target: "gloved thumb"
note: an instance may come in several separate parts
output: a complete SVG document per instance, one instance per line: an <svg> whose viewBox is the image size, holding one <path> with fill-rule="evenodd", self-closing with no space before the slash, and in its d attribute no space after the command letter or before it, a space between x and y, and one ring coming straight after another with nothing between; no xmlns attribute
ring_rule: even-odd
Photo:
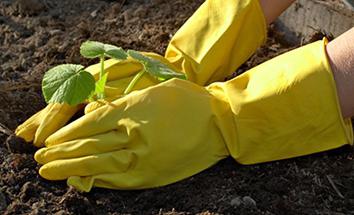
<svg viewBox="0 0 354 215"><path fill-rule="evenodd" d="M112 97L104 99L91 102L86 105L84 111L85 115L96 110L97 109L111 102L116 99L117 99L122 96L118 96L116 97Z"/></svg>
<svg viewBox="0 0 354 215"><path fill-rule="evenodd" d="M67 180L67 184L74 187L78 190L85 192L90 192L91 188L92 189L94 182L94 178L90 176L84 177L74 176L70 176Z"/></svg>

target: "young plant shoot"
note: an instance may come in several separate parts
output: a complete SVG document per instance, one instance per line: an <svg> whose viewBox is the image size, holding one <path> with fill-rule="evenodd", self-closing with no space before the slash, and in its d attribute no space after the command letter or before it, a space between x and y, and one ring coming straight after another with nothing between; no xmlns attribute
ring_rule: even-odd
<svg viewBox="0 0 354 215"><path fill-rule="evenodd" d="M124 95L129 93L144 74L147 73L153 77L161 81L165 81L172 78L186 79L186 76L173 70L158 60L148 57L136 51L132 50L125 51L120 47L95 41L85 41L80 48L80 53L83 57L91 59L95 58L99 58L100 64L100 71L98 80L96 82L92 74L84 70L84 66L75 64L63 64L55 67L46 72L42 81L42 89L45 100L48 103L66 103L70 105L76 105L84 102L88 100L92 101L96 99L105 99L104 91L108 75L104 69L104 62L106 58L111 58L119 60L124 60L130 57L141 63L143 65L143 69L138 73L134 77L125 90Z"/></svg>
<svg viewBox="0 0 354 215"><path fill-rule="evenodd" d="M105 58L106 56L112 58L119 60L124 60L127 58L127 54L122 48L111 45L98 42L94 41L86 41L81 45L80 49L80 53L83 57L91 59L95 58L99 58L100 62L100 69L99 80L96 82L94 95L96 95L98 99L104 99L104 88L106 83L107 77L108 74L104 72L104 64Z"/></svg>

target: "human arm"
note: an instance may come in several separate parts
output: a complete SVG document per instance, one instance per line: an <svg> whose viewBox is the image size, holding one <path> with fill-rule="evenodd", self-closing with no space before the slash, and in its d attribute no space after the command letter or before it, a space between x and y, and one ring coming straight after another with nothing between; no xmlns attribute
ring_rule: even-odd
<svg viewBox="0 0 354 215"><path fill-rule="evenodd" d="M339 102L344 119L345 118L354 117L354 27L349 30L337 38L327 44L326 48L327 54L331 65L335 81L336 81L336 87L339 99Z"/></svg>
<svg viewBox="0 0 354 215"><path fill-rule="evenodd" d="M136 91L128 95L94 111L64 127L47 139L46 146L35 154L36 161L43 165L40 170L41 177L51 180L59 180L68 179L68 184L84 191L90 191L93 186L115 189L140 189L161 186L181 180L207 168L229 155L241 164L251 164L283 159L310 154L339 147L353 142L351 122L342 120L335 91L335 84L325 52L325 40L314 43L281 55L258 66L229 81L214 83L205 88L187 81L174 79L140 91Z"/></svg>
<svg viewBox="0 0 354 215"><path fill-rule="evenodd" d="M176 69L187 74L189 80L198 84L203 85L218 81L223 80L233 72L252 55L257 48L265 41L266 35L266 25L264 19L264 15L269 23L285 9L289 5L291 1L285 0L276 0L272 1L266 0L261 0L259 5L257 0L238 1L230 0L227 2L215 0L207 0L181 28L171 40L166 52L165 59L155 54L147 54L167 63L171 62ZM33 142L35 146L39 147L43 146L45 139L60 128L64 126L69 120L83 105L73 107L63 104L50 104L44 109L30 118L16 129L16 134L29 142ZM111 60L105 64L108 75L108 81L106 89L106 93L110 100L121 95L129 82L141 68L138 63L130 60L122 62L115 62ZM136 89L141 89L159 83L145 76L137 85ZM99 68L99 64L88 67L88 71L98 74ZM92 103L85 109L89 111L99 105L96 103ZM223 16L219 16L219 11L223 11ZM189 35L195 35L193 38Z"/></svg>
<svg viewBox="0 0 354 215"><path fill-rule="evenodd" d="M207 0L179 30L171 40L164 58L154 55L167 63L171 62L171 66L177 71L185 73L190 81L201 85L205 85L217 81L223 80L232 73L253 54L256 49L265 42L266 34L266 24L258 0L227 0L223 1L217 0ZM39 147L43 146L46 138L65 125L70 118L77 112L80 107L73 107L62 104L50 104L46 108L23 123L16 130L16 135L21 137ZM105 62L108 80L106 91L106 95L110 94L109 99L120 96L130 81L142 68L136 62L128 61L112 63ZM136 89L141 89L159 83L160 81L143 77L138 83ZM94 73L100 70L98 65L90 66L90 70ZM86 106L86 110L94 108L90 108L98 103L91 103ZM145 82L149 84L140 84Z"/></svg>
<svg viewBox="0 0 354 215"><path fill-rule="evenodd" d="M293 3L296 1L294 0L260 0L260 2L263 12L268 24L272 23L279 15Z"/></svg>

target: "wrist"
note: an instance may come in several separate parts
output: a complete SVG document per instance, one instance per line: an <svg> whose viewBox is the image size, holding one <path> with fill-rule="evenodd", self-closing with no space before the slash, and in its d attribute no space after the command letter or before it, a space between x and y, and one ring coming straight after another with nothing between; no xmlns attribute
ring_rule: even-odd
<svg viewBox="0 0 354 215"><path fill-rule="evenodd" d="M292 4L296 0L259 0L261 6L265 17L268 25L269 24L272 23L276 18Z"/></svg>
<svg viewBox="0 0 354 215"><path fill-rule="evenodd" d="M354 116L354 100L353 96L354 90L354 27L348 31L329 43L326 47L327 56L330 63L336 85L338 97L342 114L344 118L348 118Z"/></svg>

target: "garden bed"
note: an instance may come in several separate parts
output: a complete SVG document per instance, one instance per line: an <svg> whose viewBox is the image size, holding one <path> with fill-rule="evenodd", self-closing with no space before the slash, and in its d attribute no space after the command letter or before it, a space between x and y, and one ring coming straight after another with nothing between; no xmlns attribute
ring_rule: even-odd
<svg viewBox="0 0 354 215"><path fill-rule="evenodd" d="M81 59L78 48L82 42L89 39L114 44L125 48L163 53L170 38L191 14L196 10L203 0L177 0L173 1L161 0L119 0L115 1L103 0L1 0L0 5L0 195L0 213L11 214L153 214L217 214L354 214L354 150L349 146L327 152L299 158L250 166L241 166L231 159L225 159L206 171L177 183L156 189L133 191L119 191L95 188L89 193L81 193L67 186L64 181L56 182L44 180L38 174L39 167L33 158L35 148L13 137L12 133L16 126L45 106L40 87L40 83L44 73L49 68L62 63L84 63L88 65L94 62ZM300 45L285 43L284 34L270 27L268 42L237 72L240 73L270 58Z"/></svg>

